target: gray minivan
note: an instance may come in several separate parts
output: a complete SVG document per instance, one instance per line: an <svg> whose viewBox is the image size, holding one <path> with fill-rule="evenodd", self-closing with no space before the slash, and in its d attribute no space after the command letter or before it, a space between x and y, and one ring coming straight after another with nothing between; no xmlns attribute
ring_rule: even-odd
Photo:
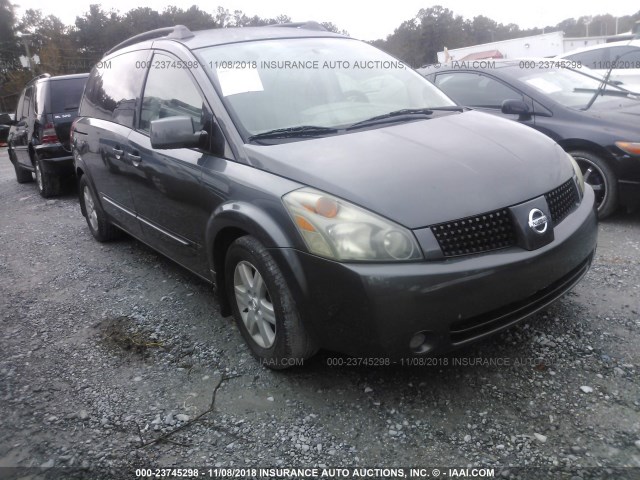
<svg viewBox="0 0 640 480"><path fill-rule="evenodd" d="M91 72L71 135L82 212L95 239L106 242L123 230L214 285L223 314L232 314L251 351L269 368L286 368L324 348L356 356L370 364L389 364L405 358L438 354L483 338L532 315L571 289L588 270L595 251L597 230L593 190L585 185L576 163L551 139L524 126L461 107L404 63L363 42L328 32L315 23L192 32L180 25L139 35L113 48Z"/></svg>

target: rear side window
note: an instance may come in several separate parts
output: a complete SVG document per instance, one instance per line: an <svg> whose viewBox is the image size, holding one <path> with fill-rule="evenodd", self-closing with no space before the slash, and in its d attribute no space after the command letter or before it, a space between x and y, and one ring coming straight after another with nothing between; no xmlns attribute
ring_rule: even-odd
<svg viewBox="0 0 640 480"><path fill-rule="evenodd" d="M49 113L56 113L75 112L78 110L79 104L85 83L88 78L80 78L53 80L49 82L51 108ZM42 112L43 105L39 105L39 111Z"/></svg>
<svg viewBox="0 0 640 480"><path fill-rule="evenodd" d="M500 82L485 75L474 73L452 73L440 74L436 76L436 85L442 90L451 98L461 105L479 107L500 109L503 101L509 99L524 99L521 94Z"/></svg>
<svg viewBox="0 0 640 480"><path fill-rule="evenodd" d="M580 63L582 65L592 69L602 69L606 68L607 62L609 59L609 49L605 48L600 49L596 49L566 56L566 58L572 61Z"/></svg>
<svg viewBox="0 0 640 480"><path fill-rule="evenodd" d="M33 98L32 99L33 93L33 87L31 86L25 90L23 106L21 116L21 118L26 118L29 116L29 112Z"/></svg>
<svg viewBox="0 0 640 480"><path fill-rule="evenodd" d="M593 69L608 69L612 67L619 69L640 68L640 48L630 45L625 46L607 47L567 56L568 59L581 62L583 65Z"/></svg>
<svg viewBox="0 0 640 480"><path fill-rule="evenodd" d="M140 94L145 70L137 67L147 59L147 51L135 51L133 52L125 53L102 62L94 68L89 78L85 91L85 95L80 108L80 115L111 121L132 128L135 118L136 101Z"/></svg>
<svg viewBox="0 0 640 480"><path fill-rule="evenodd" d="M614 68L625 69L640 68L640 48L632 46L619 46L611 49L610 56L610 66L615 64Z"/></svg>

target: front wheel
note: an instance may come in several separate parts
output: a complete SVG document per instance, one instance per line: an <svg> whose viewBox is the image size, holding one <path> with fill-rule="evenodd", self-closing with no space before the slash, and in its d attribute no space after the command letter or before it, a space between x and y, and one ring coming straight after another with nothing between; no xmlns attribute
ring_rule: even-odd
<svg viewBox="0 0 640 480"><path fill-rule="evenodd" d="M618 206L618 196L617 179L611 167L600 157L590 152L582 151L574 151L568 153L575 159L581 170L584 178L585 183L589 184L594 190L596 205L599 219L603 219L614 213Z"/></svg>
<svg viewBox="0 0 640 480"><path fill-rule="evenodd" d="M305 329L296 306L283 275L269 252L258 240L251 236L244 236L233 242L227 253L225 261L225 277L227 292L235 320L242 335L252 352L264 366L274 369L282 369L301 364L315 353L316 349L311 338Z"/></svg>
<svg viewBox="0 0 640 480"><path fill-rule="evenodd" d="M82 213L85 217L90 230L95 239L101 242L109 241L119 237L120 231L110 223L101 207L98 203L95 195L85 175L79 179L79 197Z"/></svg>

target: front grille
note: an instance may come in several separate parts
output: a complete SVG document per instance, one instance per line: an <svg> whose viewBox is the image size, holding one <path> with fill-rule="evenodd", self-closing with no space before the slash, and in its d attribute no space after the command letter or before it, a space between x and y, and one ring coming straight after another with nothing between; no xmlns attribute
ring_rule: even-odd
<svg viewBox="0 0 640 480"><path fill-rule="evenodd" d="M554 225L558 225L577 205L579 202L577 187L572 178L559 187L545 194L545 198L547 202Z"/></svg>
<svg viewBox="0 0 640 480"><path fill-rule="evenodd" d="M483 214L434 225L431 229L445 257L453 257L486 252L510 247L516 245L517 241L516 230L508 207ZM571 179L544 195L554 224L557 225L568 216L571 211L576 208L580 201L576 183Z"/></svg>
<svg viewBox="0 0 640 480"><path fill-rule="evenodd" d="M487 213L440 224L430 227L436 238L445 257L449 257L466 255L490 251L509 247L514 245L516 241L515 228L507 208Z"/></svg>

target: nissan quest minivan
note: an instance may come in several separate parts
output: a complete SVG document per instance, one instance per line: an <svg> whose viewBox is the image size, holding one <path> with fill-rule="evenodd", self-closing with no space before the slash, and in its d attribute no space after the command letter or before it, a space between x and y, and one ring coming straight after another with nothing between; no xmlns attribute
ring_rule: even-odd
<svg viewBox="0 0 640 480"><path fill-rule="evenodd" d="M71 135L81 209L96 240L110 241L121 229L214 285L224 315L232 314L251 351L269 368L284 368L324 348L364 358L400 359L436 355L491 335L532 315L570 290L587 272L596 248L597 230L593 190L585 184L576 163L553 140L525 126L461 107L404 63L363 42L326 31L316 23L192 32L180 25L135 36L110 50L90 74Z"/></svg>

